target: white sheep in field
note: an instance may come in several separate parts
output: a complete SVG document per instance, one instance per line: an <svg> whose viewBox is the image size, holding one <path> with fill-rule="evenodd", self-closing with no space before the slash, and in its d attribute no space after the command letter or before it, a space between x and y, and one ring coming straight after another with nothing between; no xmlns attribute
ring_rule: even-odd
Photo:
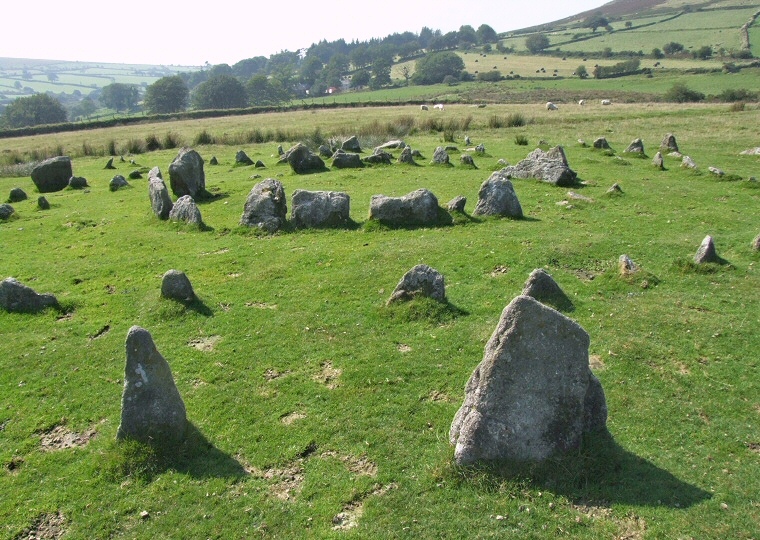
<svg viewBox="0 0 760 540"><path fill-rule="evenodd" d="M423 104L423 105L420 106L420 110L423 111L428 111L428 106Z"/></svg>
<svg viewBox="0 0 760 540"><path fill-rule="evenodd" d="M558 106L551 102L547 102L546 105L546 109L549 110L558 110Z"/></svg>
<svg viewBox="0 0 760 540"><path fill-rule="evenodd" d="M440 103L433 105L433 107L434 109L442 111L444 110L444 105Z"/></svg>
<svg viewBox="0 0 760 540"><path fill-rule="evenodd" d="M607 105L611 105L611 100L607 99L603 99L602 101L601 99L601 104L606 106Z"/></svg>
<svg viewBox="0 0 760 540"><path fill-rule="evenodd" d="M579 100L578 104L580 105L578 106L582 106L585 105L585 101L586 100L582 99L580 100Z"/></svg>

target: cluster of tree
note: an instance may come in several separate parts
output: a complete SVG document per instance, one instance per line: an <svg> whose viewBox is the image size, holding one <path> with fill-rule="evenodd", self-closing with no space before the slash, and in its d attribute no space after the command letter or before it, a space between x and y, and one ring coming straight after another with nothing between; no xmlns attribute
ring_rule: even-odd
<svg viewBox="0 0 760 540"><path fill-rule="evenodd" d="M595 12L589 16L583 21L582 26L586 28L591 28L592 32L596 32L597 28L604 28L608 31L612 30L609 20L600 12Z"/></svg>
<svg viewBox="0 0 760 540"><path fill-rule="evenodd" d="M30 96L17 98L7 105L3 112L2 121L4 127L11 128L17 128L37 125L42 124L51 124L62 123L67 120L67 111L57 99L47 94L37 94Z"/></svg>
<svg viewBox="0 0 760 540"><path fill-rule="evenodd" d="M593 74L594 78L599 79L617 77L637 73L640 67L640 61L638 58L634 58L621 62L617 63L611 66L604 66L598 65L594 67Z"/></svg>

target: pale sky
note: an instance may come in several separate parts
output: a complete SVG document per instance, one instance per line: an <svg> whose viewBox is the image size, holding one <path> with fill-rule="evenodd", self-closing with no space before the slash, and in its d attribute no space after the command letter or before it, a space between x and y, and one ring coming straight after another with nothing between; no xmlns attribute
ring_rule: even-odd
<svg viewBox="0 0 760 540"><path fill-rule="evenodd" d="M501 0L416 0L405 2L362 2L338 0L304 2L289 0L219 0L180 3L163 0L79 0L75 2L44 0L13 0L3 7L3 27L0 31L0 57L163 65L233 64L243 59L258 56L268 57L283 50L297 51L321 40L333 41L342 38L349 43L354 40L362 41L408 31L417 34L424 26L446 33L468 24L476 29L482 24L487 24L500 33L553 21L603 5L606 0L542 0L533 2Z"/></svg>

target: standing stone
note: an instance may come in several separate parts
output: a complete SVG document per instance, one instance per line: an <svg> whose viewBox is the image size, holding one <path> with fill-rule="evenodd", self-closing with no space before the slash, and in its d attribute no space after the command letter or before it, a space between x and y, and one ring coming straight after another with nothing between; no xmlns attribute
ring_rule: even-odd
<svg viewBox="0 0 760 540"><path fill-rule="evenodd" d="M321 157L327 158L331 158L333 155L333 150L327 144L323 144L318 147L318 152Z"/></svg>
<svg viewBox="0 0 760 540"><path fill-rule="evenodd" d="M625 153L633 153L644 154L644 148L643 141L639 138L637 138L632 141L630 145L626 148Z"/></svg>
<svg viewBox="0 0 760 540"><path fill-rule="evenodd" d="M710 235L709 235L704 238L695 255L694 262L698 264L707 263L719 262L713 239Z"/></svg>
<svg viewBox="0 0 760 540"><path fill-rule="evenodd" d="M374 153L369 156L362 158L363 163L388 165L392 164L393 157L390 153L380 150L376 149Z"/></svg>
<svg viewBox="0 0 760 540"><path fill-rule="evenodd" d="M725 175L725 172L721 169L713 166L709 166L711 167L708 167L708 171L717 176L721 177Z"/></svg>
<svg viewBox="0 0 760 540"><path fill-rule="evenodd" d="M412 151L411 147L405 146L402 150L399 156L398 161L400 163L416 165Z"/></svg>
<svg viewBox="0 0 760 540"><path fill-rule="evenodd" d="M693 159L689 156L683 156L681 166L682 168L695 169L697 168L697 166Z"/></svg>
<svg viewBox="0 0 760 540"><path fill-rule="evenodd" d="M215 166L219 164L218 159L217 160L216 156L212 156L210 160L209 159L209 163L211 166Z"/></svg>
<svg viewBox="0 0 760 540"><path fill-rule="evenodd" d="M126 179L121 175L116 175L109 181L109 191L116 191L123 187L128 187L129 185Z"/></svg>
<svg viewBox="0 0 760 540"><path fill-rule="evenodd" d="M8 220L11 216L11 215L15 213L15 209L9 204L4 203L0 205L0 220Z"/></svg>
<svg viewBox="0 0 760 540"><path fill-rule="evenodd" d="M485 146L482 142L481 144L478 144L475 148L475 152L478 154L485 154L486 151Z"/></svg>
<svg viewBox="0 0 760 540"><path fill-rule="evenodd" d="M661 170L664 170L664 160L661 152L658 151L655 155L653 159L652 164L657 168Z"/></svg>
<svg viewBox="0 0 760 540"><path fill-rule="evenodd" d="M477 168L472 157L468 154L462 154L460 157L460 161L462 165L474 168Z"/></svg>
<svg viewBox="0 0 760 540"><path fill-rule="evenodd" d="M344 141L341 146L341 149L347 152L360 153L362 152L361 146L357 137L354 135Z"/></svg>
<svg viewBox="0 0 760 540"><path fill-rule="evenodd" d="M473 213L475 215L493 215L509 217L518 219L523 217L523 212L512 183L503 171L495 171L481 186L478 195L479 199Z"/></svg>
<svg viewBox="0 0 760 540"><path fill-rule="evenodd" d="M197 205L192 197L188 195L184 195L178 199L173 205L169 213L168 220L175 222L179 222L180 221L195 225L200 225L203 223L201 213Z"/></svg>
<svg viewBox="0 0 760 540"><path fill-rule="evenodd" d="M11 189L8 200L9 203L17 203L27 199L28 197L26 193L20 187L16 187Z"/></svg>
<svg viewBox="0 0 760 540"><path fill-rule="evenodd" d="M68 186L73 189L83 189L89 187L86 178L82 177L73 176L69 179Z"/></svg>
<svg viewBox="0 0 760 540"><path fill-rule="evenodd" d="M419 189L401 197L390 197L383 195L375 195L371 198L369 219L378 221L386 225L393 226L433 226L438 224L439 216L438 200L433 193L426 189Z"/></svg>
<svg viewBox="0 0 760 540"><path fill-rule="evenodd" d="M29 287L24 285L13 277L9 277L0 282L0 307L9 312L26 313L33 313L41 311L49 307L58 307L58 302L55 296L51 294L39 294Z"/></svg>
<svg viewBox="0 0 760 540"><path fill-rule="evenodd" d="M596 149L610 149L610 146L608 142L605 137L598 137L593 143L593 147Z"/></svg>
<svg viewBox="0 0 760 540"><path fill-rule="evenodd" d="M348 194L342 192L295 190L292 196L292 210L291 217L293 224L296 228L334 227L346 226L350 221L349 211L350 203L350 198Z"/></svg>
<svg viewBox="0 0 760 540"><path fill-rule="evenodd" d="M419 296L428 297L441 302L445 302L445 280L441 273L427 265L419 264L406 272L394 290L386 304L390 304L401 301L407 301Z"/></svg>
<svg viewBox="0 0 760 540"><path fill-rule="evenodd" d="M239 150L236 154L235 159L235 164L240 165L246 166L254 164L253 160L242 150Z"/></svg>
<svg viewBox="0 0 760 540"><path fill-rule="evenodd" d="M266 166L263 161L259 160L258 160L254 163L254 167L257 168L266 168Z"/></svg>
<svg viewBox="0 0 760 540"><path fill-rule="evenodd" d="M450 430L450 441L455 447L455 461L462 466L480 461L507 460L522 462L540 462L554 455L578 448L584 433L604 429L606 424L607 410L603 389L589 367L589 336L578 324L560 313L528 296L517 296L503 311L499 322L485 348L484 358L474 371L465 388L465 400L455 417Z"/></svg>
<svg viewBox="0 0 760 540"><path fill-rule="evenodd" d="M50 204L44 196L40 196L41 197L38 197L37 205L38 203L38 208L42 210L49 210L50 208Z"/></svg>
<svg viewBox="0 0 760 540"><path fill-rule="evenodd" d="M271 177L256 184L248 195L241 218L240 224L249 227L257 227L272 233L280 229L286 223L287 213L287 205L284 188L281 182Z"/></svg>
<svg viewBox="0 0 760 540"><path fill-rule="evenodd" d="M466 203L467 201L466 197L460 195L456 197L447 203L447 209L452 212L460 212L460 213L464 212Z"/></svg>
<svg viewBox="0 0 760 540"><path fill-rule="evenodd" d="M113 165L113 157L111 157L107 162L105 166L104 165L104 169L109 170L113 170L117 168Z"/></svg>
<svg viewBox="0 0 760 540"><path fill-rule="evenodd" d="M624 193L621 187L618 183L614 183L607 191L606 194L610 196L616 196L621 195Z"/></svg>
<svg viewBox="0 0 760 540"><path fill-rule="evenodd" d="M278 145L277 151L279 156L281 156L285 153L284 152L282 145Z"/></svg>
<svg viewBox="0 0 760 540"><path fill-rule="evenodd" d="M140 179L142 178L142 174L139 169L138 171L137 169L132 171L128 174L128 178L132 180Z"/></svg>
<svg viewBox="0 0 760 540"><path fill-rule="evenodd" d="M755 251L760 251L760 234L759 234L753 239L752 244L751 248Z"/></svg>
<svg viewBox="0 0 760 540"><path fill-rule="evenodd" d="M406 143L402 140L392 140L378 146L374 148L375 151L381 150L396 149L400 148L402 149L406 147Z"/></svg>
<svg viewBox="0 0 760 540"><path fill-rule="evenodd" d="M618 266L620 275L625 276L635 273L639 271L638 265L625 254L621 254L618 260Z"/></svg>
<svg viewBox="0 0 760 540"><path fill-rule="evenodd" d="M435 151L431 163L438 165L450 165L450 158L445 148L438 146Z"/></svg>
<svg viewBox="0 0 760 540"><path fill-rule="evenodd" d="M122 399L121 420L117 433L117 440L131 439L155 446L171 446L183 441L187 427L187 422L185 405L174 382L169 365L157 349L150 333L141 327L134 326L129 330L126 340L126 357L125 376Z"/></svg>
<svg viewBox="0 0 760 540"><path fill-rule="evenodd" d="M193 288L189 279L186 274L178 270L172 269L163 274L161 289L161 295L166 298L183 302L192 302L196 297Z"/></svg>
<svg viewBox="0 0 760 540"><path fill-rule="evenodd" d="M348 153L340 150L333 155L332 166L339 169L350 168L361 168L365 166L359 155L354 153Z"/></svg>
<svg viewBox="0 0 760 540"><path fill-rule="evenodd" d="M544 270L540 268L532 271L524 285L522 296L529 296L544 304L548 304L559 310L571 310L573 306L572 302L566 294L551 276Z"/></svg>
<svg viewBox="0 0 760 540"><path fill-rule="evenodd" d="M677 144L675 136L671 133L668 133L663 139L661 143L660 147L667 152L679 152L679 148Z"/></svg>
<svg viewBox="0 0 760 540"><path fill-rule="evenodd" d="M204 161L201 157L195 150L185 147L180 150L178 154L169 166L170 187L175 196L180 197L188 195L195 199L206 194L205 176L204 167Z"/></svg>
<svg viewBox="0 0 760 540"><path fill-rule="evenodd" d="M534 178L561 187L574 185L578 176L569 166L564 150L561 146L556 146L545 152L540 148L534 149L526 158L515 165L504 168L500 171L509 178L516 178L525 179Z"/></svg>
<svg viewBox="0 0 760 540"><path fill-rule="evenodd" d="M71 159L67 156L59 156L45 160L33 168L31 175L32 180L40 193L44 193L61 191L68 186L68 182L72 175L72 168Z"/></svg>
<svg viewBox="0 0 760 540"><path fill-rule="evenodd" d="M299 143L287 151L285 155L283 156L296 174L305 174L321 172L328 170L322 158L312 152L303 143Z"/></svg>
<svg viewBox="0 0 760 540"><path fill-rule="evenodd" d="M149 172L148 187L152 210L157 217L162 220L168 219L173 205L168 189L163 179L159 168L155 167Z"/></svg>

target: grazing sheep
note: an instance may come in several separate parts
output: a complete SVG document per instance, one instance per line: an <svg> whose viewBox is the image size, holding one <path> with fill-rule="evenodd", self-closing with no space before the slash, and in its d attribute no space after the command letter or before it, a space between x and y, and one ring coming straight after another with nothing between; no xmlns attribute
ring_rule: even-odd
<svg viewBox="0 0 760 540"><path fill-rule="evenodd" d="M546 105L546 109L549 110L558 110L558 106L551 102L547 102Z"/></svg>
<svg viewBox="0 0 760 540"><path fill-rule="evenodd" d="M434 109L442 111L444 110L444 105L440 103L433 105L433 107Z"/></svg>
<svg viewBox="0 0 760 540"><path fill-rule="evenodd" d="M423 111L428 111L428 106L423 104L423 105L420 106L420 110Z"/></svg>
<svg viewBox="0 0 760 540"><path fill-rule="evenodd" d="M578 106L582 106L585 105L585 101L586 100L582 99L580 100L579 100L578 104L580 105Z"/></svg>
<svg viewBox="0 0 760 540"><path fill-rule="evenodd" d="M607 105L611 105L611 100L607 99L603 99L602 101L601 99L601 104L606 106Z"/></svg>

